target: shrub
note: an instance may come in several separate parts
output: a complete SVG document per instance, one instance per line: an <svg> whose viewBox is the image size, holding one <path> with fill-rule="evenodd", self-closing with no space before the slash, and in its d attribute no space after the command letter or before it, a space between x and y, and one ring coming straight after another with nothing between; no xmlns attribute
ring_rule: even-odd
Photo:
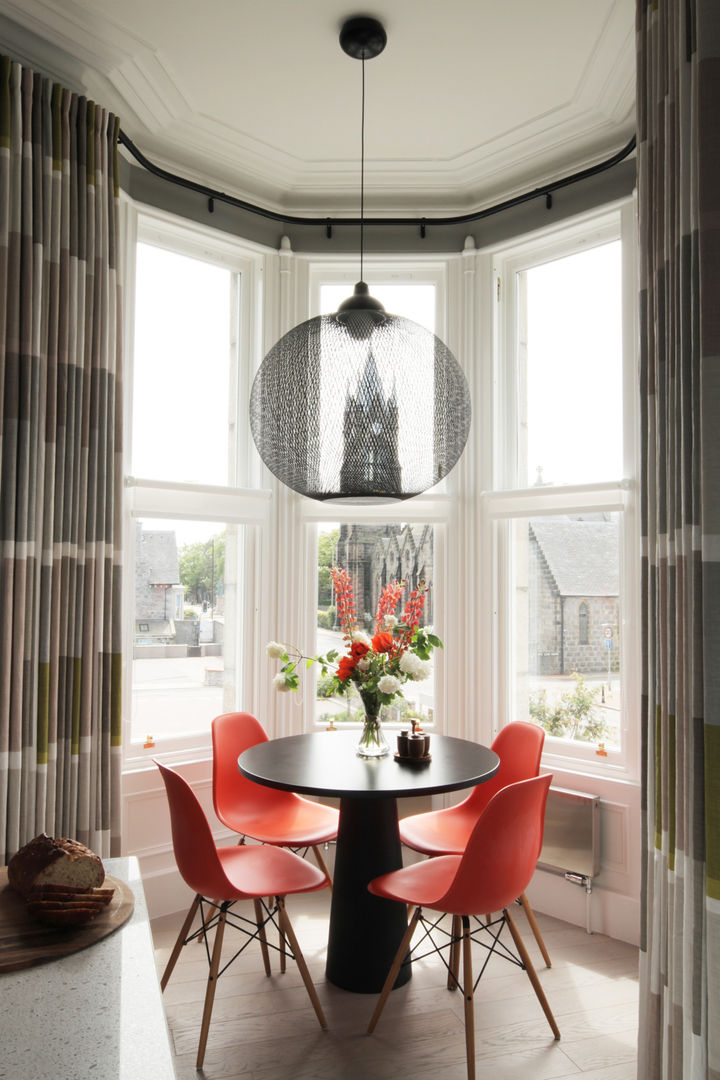
<svg viewBox="0 0 720 1080"><path fill-rule="evenodd" d="M330 607L324 610L318 610L317 615L317 626L323 629L332 630L336 621L336 611L335 607Z"/></svg>
<svg viewBox="0 0 720 1080"><path fill-rule="evenodd" d="M593 708L600 691L599 687L592 689L586 685L583 676L574 672L572 677L575 681L575 688L562 694L552 705L547 702L547 691L541 690L530 696L529 707L530 717L551 735L582 741L595 742L609 735L609 728L602 714Z"/></svg>

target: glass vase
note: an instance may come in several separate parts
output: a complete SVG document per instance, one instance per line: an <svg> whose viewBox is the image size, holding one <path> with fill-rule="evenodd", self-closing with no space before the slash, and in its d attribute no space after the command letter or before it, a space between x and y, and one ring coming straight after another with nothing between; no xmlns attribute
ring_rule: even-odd
<svg viewBox="0 0 720 1080"><path fill-rule="evenodd" d="M359 741L356 747L357 755L367 758L377 758L384 757L391 751L383 733L382 724L378 716L366 714L364 718L363 725Z"/></svg>

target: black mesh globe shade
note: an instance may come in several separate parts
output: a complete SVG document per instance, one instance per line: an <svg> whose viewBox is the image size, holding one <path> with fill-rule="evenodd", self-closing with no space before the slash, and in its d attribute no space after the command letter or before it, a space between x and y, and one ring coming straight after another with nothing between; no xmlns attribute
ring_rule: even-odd
<svg viewBox="0 0 720 1080"><path fill-rule="evenodd" d="M382 305L363 294L360 282L354 295L336 314L313 318L293 328L267 353L253 383L250 405L251 430L260 455L273 474L292 489L314 499L364 503L408 499L441 481L456 463L466 443L472 412L466 379L453 355L438 337L409 319L385 314Z"/></svg>

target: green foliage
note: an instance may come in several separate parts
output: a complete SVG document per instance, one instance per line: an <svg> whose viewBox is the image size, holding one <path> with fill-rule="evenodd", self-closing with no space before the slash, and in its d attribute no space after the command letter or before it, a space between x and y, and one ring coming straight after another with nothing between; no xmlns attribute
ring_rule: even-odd
<svg viewBox="0 0 720 1080"><path fill-rule="evenodd" d="M325 610L318 610L317 615L317 627L328 630L332 630L336 620L336 607L330 607Z"/></svg>
<svg viewBox="0 0 720 1080"><path fill-rule="evenodd" d="M601 688L591 688L586 685L583 676L574 672L572 677L575 681L575 688L562 694L552 705L547 702L547 691L541 690L530 696L529 707L530 717L551 735L586 742L595 742L608 736L609 728L602 714L593 709Z"/></svg>
<svg viewBox="0 0 720 1080"><path fill-rule="evenodd" d="M337 553L337 543L339 536L339 527L326 532L321 532L318 536L318 607L326 607L330 605L332 600L332 593L330 569L332 564L333 552Z"/></svg>
<svg viewBox="0 0 720 1080"><path fill-rule="evenodd" d="M179 553L179 567L181 584L185 587L187 597L191 602L200 603L204 601L215 602L213 591L217 594L219 582L224 581L225 569L225 531L209 539L182 546Z"/></svg>

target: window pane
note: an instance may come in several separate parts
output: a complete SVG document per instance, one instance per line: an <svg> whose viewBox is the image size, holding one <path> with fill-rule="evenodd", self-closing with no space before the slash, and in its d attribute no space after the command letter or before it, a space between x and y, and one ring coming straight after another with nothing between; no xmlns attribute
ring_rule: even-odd
<svg viewBox="0 0 720 1080"><path fill-rule="evenodd" d="M514 580L515 607L513 632L515 643L516 695L516 718L538 721L551 736L594 745L597 752L620 748L620 674L619 514L568 515L513 520Z"/></svg>
<svg viewBox="0 0 720 1080"><path fill-rule="evenodd" d="M131 739L135 741L207 731L214 716L236 708L237 695L235 657L238 651L233 639L236 605L235 568L238 564L238 545L242 531L241 527L214 522L147 520L135 523L135 613L132 679L132 716Z"/></svg>
<svg viewBox="0 0 720 1080"><path fill-rule="evenodd" d="M370 284L371 295L383 304L388 313L413 320L435 334L435 315L436 285L429 283L419 284ZM320 290L320 314L329 314L337 311L340 304L352 294L354 288L344 284L324 284Z"/></svg>
<svg viewBox="0 0 720 1080"><path fill-rule="evenodd" d="M434 606L433 583L434 530L432 525L323 523L318 526L318 605L316 651L323 654L335 648L341 655L347 650L337 620L337 612L329 567L335 563L347 570L351 577L359 628L373 634L378 601L385 584L404 579L405 588L396 613L400 616L411 591L423 580L429 588L420 625L432 627ZM409 717L418 717L426 728L434 722L435 687L435 663L434 659L430 676L422 681L403 683L402 696L395 699L395 703L383 710L383 719L388 722L409 722ZM363 715L362 702L354 687L349 695L326 698L324 689L328 681L319 676L317 684L316 721L324 723L361 720Z"/></svg>
<svg viewBox="0 0 720 1080"><path fill-rule="evenodd" d="M232 284L234 275L226 269L146 244L137 244L135 351L133 378L133 473L147 479L224 485L228 483L229 398Z"/></svg>
<svg viewBox="0 0 720 1080"><path fill-rule="evenodd" d="M531 268L519 275L520 315L520 352L519 485L589 483L622 477L622 338L621 315L621 245L618 241Z"/></svg>

